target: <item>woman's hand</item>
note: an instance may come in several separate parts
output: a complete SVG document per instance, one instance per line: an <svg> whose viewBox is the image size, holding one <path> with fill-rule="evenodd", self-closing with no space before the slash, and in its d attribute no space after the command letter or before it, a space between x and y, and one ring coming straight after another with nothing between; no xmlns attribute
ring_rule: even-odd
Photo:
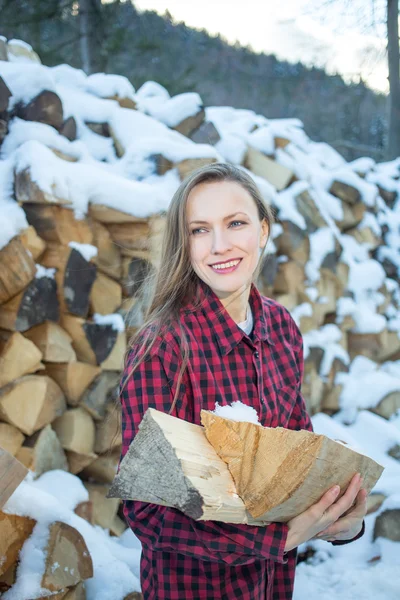
<svg viewBox="0 0 400 600"><path fill-rule="evenodd" d="M361 490L362 480L358 472L352 479L346 491L340 499L336 501L340 491L339 486L335 486L326 492L318 502L302 513L287 522L289 528L285 548L286 552L313 538L328 540L344 540L351 539L357 535L361 529L363 519L367 510L366 502L367 496L366 490Z"/></svg>

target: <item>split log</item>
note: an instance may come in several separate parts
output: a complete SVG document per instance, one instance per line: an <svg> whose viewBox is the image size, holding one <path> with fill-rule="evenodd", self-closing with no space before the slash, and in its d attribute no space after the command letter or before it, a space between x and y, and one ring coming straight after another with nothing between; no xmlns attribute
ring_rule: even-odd
<svg viewBox="0 0 400 600"><path fill-rule="evenodd" d="M0 445L3 450L7 451L11 455L15 456L22 445L25 438L25 436L20 432L18 428L14 426L7 423L0 423Z"/></svg>
<svg viewBox="0 0 400 600"><path fill-rule="evenodd" d="M42 353L33 342L25 338L20 332L15 332L10 335L7 340L2 340L0 334L0 388L10 383L14 380L24 375L33 373L45 367L41 364L42 357Z"/></svg>
<svg viewBox="0 0 400 600"><path fill-rule="evenodd" d="M353 205L348 204L342 201L343 215L340 219L336 219L335 222L341 231L347 232L348 230L353 228L360 224L360 223L364 217L366 210L366 206L363 202L359 202Z"/></svg>
<svg viewBox="0 0 400 600"><path fill-rule="evenodd" d="M57 288L56 281L50 277L45 276L41 277L37 277L21 292L0 306L0 327L10 331L17 331L24 332L36 325L42 323L46 320L58 321L59 317L59 305L57 295Z"/></svg>
<svg viewBox="0 0 400 600"><path fill-rule="evenodd" d="M217 162L217 159L213 157L214 158L198 158L186 159L174 165L178 170L179 175L182 182L190 173L204 166Z"/></svg>
<svg viewBox="0 0 400 600"><path fill-rule="evenodd" d="M106 275L118 280L122 277L121 264L121 255L119 249L113 241L107 228L99 222L93 220L91 225L93 233L93 245L97 246L98 252L96 262L98 269Z"/></svg>
<svg viewBox="0 0 400 600"><path fill-rule="evenodd" d="M321 411L331 416L336 413L340 410L340 397L344 387L340 385L336 385L330 389L326 387L325 392L322 399L321 406Z"/></svg>
<svg viewBox="0 0 400 600"><path fill-rule="evenodd" d="M0 37L0 60L3 61L8 61L8 56L6 39L2 37Z"/></svg>
<svg viewBox="0 0 400 600"><path fill-rule="evenodd" d="M377 406L370 408L371 412L379 415L384 418L388 419L397 413L400 408L400 389L384 396Z"/></svg>
<svg viewBox="0 0 400 600"><path fill-rule="evenodd" d="M305 367L302 385L302 393L306 403L307 410L311 416L321 411L322 401L323 400L324 384L315 366L309 361L305 361Z"/></svg>
<svg viewBox="0 0 400 600"><path fill-rule="evenodd" d="M109 124L106 122L93 122L85 121L85 125L92 131L98 135L99 135L103 137L111 137L110 135L110 131Z"/></svg>
<svg viewBox="0 0 400 600"><path fill-rule="evenodd" d="M88 261L78 250L69 246L49 245L42 259L42 263L45 267L57 269L55 277L57 284L59 304L61 312L68 312L79 316L86 317L89 310L89 299L92 286L96 277L97 267L92 261Z"/></svg>
<svg viewBox="0 0 400 600"><path fill-rule="evenodd" d="M121 285L109 277L101 273L97 272L96 278L91 289L90 296L90 312L105 315L113 313L121 306L122 300L122 289Z"/></svg>
<svg viewBox="0 0 400 600"><path fill-rule="evenodd" d="M3 142L8 133L8 124L7 120L0 118L0 144Z"/></svg>
<svg viewBox="0 0 400 600"><path fill-rule="evenodd" d="M376 518L375 523L373 535L373 540L377 539L378 537L382 537L396 542L400 542L400 509L396 508L388 509L384 511Z"/></svg>
<svg viewBox="0 0 400 600"><path fill-rule="evenodd" d="M64 122L59 130L59 133L71 141L75 141L77 137L77 127L75 119L73 116L69 116Z"/></svg>
<svg viewBox="0 0 400 600"><path fill-rule="evenodd" d="M309 261L310 255L310 240L307 230L302 229L292 222L284 219L281 223L283 231L273 242L277 245L278 254L287 256L291 259L297 261L300 265L304 265Z"/></svg>
<svg viewBox="0 0 400 600"><path fill-rule="evenodd" d="M95 426L92 418L87 411L80 407L67 410L64 414L53 421L52 426L58 437L63 448L70 451L80 454L88 455L93 453L95 438Z"/></svg>
<svg viewBox="0 0 400 600"><path fill-rule="evenodd" d="M21 118L28 121L34 121L44 123L53 127L58 130L63 126L63 110L62 103L59 97L54 91L45 90L41 92L25 106L19 106L17 110L17 115Z"/></svg>
<svg viewBox="0 0 400 600"><path fill-rule="evenodd" d="M306 190L295 197L295 201L297 208L300 213L304 218L306 222L307 228L308 233L313 233L318 229L322 227L326 227L327 224L324 218L320 212L318 207L308 190Z"/></svg>
<svg viewBox="0 0 400 600"><path fill-rule="evenodd" d="M267 296L271 295L278 270L278 258L276 253L269 253L263 264L260 274L258 283L263 290L262 293Z"/></svg>
<svg viewBox="0 0 400 600"><path fill-rule="evenodd" d="M356 241L360 244L368 244L370 250L374 250L379 247L382 243L381 237L378 237L370 227L363 227L362 229L358 228L353 228L346 231L346 234L350 235L355 238Z"/></svg>
<svg viewBox="0 0 400 600"><path fill-rule="evenodd" d="M94 450L97 454L103 454L108 451L116 450L121 448L121 427L120 406L114 403L107 406L106 416L103 421L96 423L96 432Z"/></svg>
<svg viewBox="0 0 400 600"><path fill-rule="evenodd" d="M84 581L80 582L75 586L69 589L66 595L63 600L86 600L87 596L86 595L86 590L84 582L82 582Z"/></svg>
<svg viewBox="0 0 400 600"><path fill-rule="evenodd" d="M38 236L36 231L33 226L29 226L28 228L21 232L19 236L22 244L32 255L33 260L37 261L44 251L46 247L46 243L42 238Z"/></svg>
<svg viewBox="0 0 400 600"><path fill-rule="evenodd" d="M6 513L0 512L0 556L3 558L0 562L0 576L2 576L17 562L20 551L25 542L30 536L36 523L36 521L28 517L14 515Z"/></svg>
<svg viewBox="0 0 400 600"><path fill-rule="evenodd" d="M57 436L50 425L44 426L44 428L25 440L24 444L16 456L26 467L35 472L35 478L48 471L55 469L65 470L68 471L68 464L67 459Z"/></svg>
<svg viewBox="0 0 400 600"><path fill-rule="evenodd" d="M294 180L294 174L291 170L284 166L269 158L261 152L253 147L249 146L247 152L244 165L256 175L262 177L274 186L279 191L288 187Z"/></svg>
<svg viewBox="0 0 400 600"><path fill-rule="evenodd" d="M371 514L379 510L379 509L387 497L383 494L379 493L375 493L373 492L368 496L367 501L367 515Z"/></svg>
<svg viewBox="0 0 400 600"><path fill-rule="evenodd" d="M136 101L129 97L122 97L115 95L111 96L107 96L105 99L113 100L117 101L121 108L127 108L132 110L136 110L137 109L137 105Z"/></svg>
<svg viewBox="0 0 400 600"><path fill-rule="evenodd" d="M73 342L73 347L77 355L78 360L94 365L99 365L104 370L121 370L123 367L123 362L126 349L126 337L125 332L119 332L110 325L106 325L88 322L83 319L69 315L63 315L61 321L61 326L71 335Z"/></svg>
<svg viewBox="0 0 400 600"><path fill-rule="evenodd" d="M146 259L138 257L124 257L122 261L122 275L123 293L127 296L133 296L138 293L143 283L147 278L153 269L153 265Z"/></svg>
<svg viewBox="0 0 400 600"><path fill-rule="evenodd" d="M219 142L221 138L217 130L214 125L211 121L204 121L197 129L192 132L189 136L193 142L198 143L204 144L215 145Z"/></svg>
<svg viewBox="0 0 400 600"><path fill-rule="evenodd" d="M335 180L332 184L328 192L340 199L344 202L348 204L354 205L361 202L361 197L360 193L358 189L350 185L345 183L338 180Z"/></svg>
<svg viewBox="0 0 400 600"><path fill-rule="evenodd" d="M274 283L274 294L288 294L295 295L299 292L304 290L305 275L304 270L300 264L292 260L293 261L279 262L278 265L278 271Z"/></svg>
<svg viewBox="0 0 400 600"><path fill-rule="evenodd" d="M86 390L81 398L80 405L87 410L92 417L97 421L100 421L107 416L107 409L110 404L115 402L118 394L120 375L121 374L110 371L106 371L99 374L92 382Z"/></svg>
<svg viewBox="0 0 400 600"><path fill-rule="evenodd" d="M143 600L143 595L139 592L133 592L126 596L125 596L124 600Z"/></svg>
<svg viewBox="0 0 400 600"><path fill-rule="evenodd" d="M18 202L25 203L45 204L49 203L58 204L71 205L72 203L71 199L60 197L51 192L41 189L37 183L32 178L29 167L20 171L15 173L14 186L15 196Z"/></svg>
<svg viewBox="0 0 400 600"><path fill-rule="evenodd" d="M8 108L9 100L12 94L10 90L2 77L0 77L0 113L6 112Z"/></svg>
<svg viewBox="0 0 400 600"><path fill-rule="evenodd" d="M317 502L326 491L336 484L340 486L342 496L355 473L359 471L364 480L363 486L369 493L384 469L370 458L324 436L304 430L293 431L283 428L265 428L257 424L233 421L202 410L201 417L204 428L149 408L143 418L138 432L121 462L121 466L108 495L145 501L177 508L194 519L230 522L246 522L246 508L253 520L252 524L262 525L267 521L286 522L304 511Z"/></svg>
<svg viewBox="0 0 400 600"><path fill-rule="evenodd" d="M76 360L76 355L71 344L72 339L64 329L56 323L49 321L45 322L30 329L24 333L24 337L30 340L39 349L43 356L42 360L54 363L66 363Z"/></svg>
<svg viewBox="0 0 400 600"><path fill-rule="evenodd" d="M3 304L20 292L34 279L36 271L35 263L32 257L28 252L18 237L14 237L7 245L0 250L0 262L1 266L0 273L0 304Z"/></svg>
<svg viewBox="0 0 400 600"><path fill-rule="evenodd" d="M111 237L115 244L120 248L122 252L125 250L149 250L150 246L150 227L147 220L142 220L142 222L128 223L119 223L109 224L108 227Z"/></svg>
<svg viewBox="0 0 400 600"><path fill-rule="evenodd" d="M205 117L205 112L203 107L197 113L186 118L177 125L172 128L177 131L183 135L189 137L196 130L197 130L204 121Z"/></svg>
<svg viewBox="0 0 400 600"><path fill-rule="evenodd" d="M25 466L20 463L17 459L4 449L0 447L0 509L4 506L10 497L23 480L28 472ZM2 564L0 560L0 569Z"/></svg>
<svg viewBox="0 0 400 600"><path fill-rule="evenodd" d="M84 468L91 464L93 461L97 459L97 455L92 452L88 454L83 454L67 450L65 451L67 458L69 467L69 471L73 474L77 474L81 472Z"/></svg>
<svg viewBox="0 0 400 600"><path fill-rule="evenodd" d="M92 244L93 240L93 234L86 219L76 219L72 209L54 204L41 204L26 202L23 207L29 224L34 227L40 237L48 242L52 242L67 246L71 242L76 242L84 244Z"/></svg>
<svg viewBox="0 0 400 600"><path fill-rule="evenodd" d="M47 364L45 373L55 380L64 393L68 404L73 407L77 406L86 389L90 386L93 381L101 372L101 368L82 362L70 362L68 363L59 363Z"/></svg>
<svg viewBox="0 0 400 600"><path fill-rule="evenodd" d="M75 507L74 512L76 514L88 522L92 525L94 524L93 513L93 506L92 502L88 500L89 501L85 501L81 502Z"/></svg>
<svg viewBox="0 0 400 600"><path fill-rule="evenodd" d="M114 224L131 223L146 223L148 219L135 216L105 205L97 204L89 204L89 217L94 220L107 225Z"/></svg>
<svg viewBox="0 0 400 600"><path fill-rule="evenodd" d="M13 382L0 390L0 419L17 427L27 435L31 435L53 421L57 417L63 414L66 409L65 399L64 395L58 385L50 378L46 376L27 375Z"/></svg>
<svg viewBox="0 0 400 600"><path fill-rule="evenodd" d="M46 549L46 560L45 569L41 583L42 587L51 591L56 591L75 585L81 581L93 577L93 566L90 554L83 537L76 529L65 523L61 522L55 522L50 527L50 534Z"/></svg>
<svg viewBox="0 0 400 600"><path fill-rule="evenodd" d="M394 361L400 359L400 339L395 331L392 332L385 329L382 332L365 334L353 332L348 332L348 350L352 360L360 354L369 358L377 362L383 362L389 360Z"/></svg>
<svg viewBox="0 0 400 600"><path fill-rule="evenodd" d="M99 482L97 483L111 484L116 475L121 452L117 449L110 453L109 452L103 455L98 456L94 461L80 472L80 477L85 480Z"/></svg>
<svg viewBox="0 0 400 600"><path fill-rule="evenodd" d="M24 62L28 62L41 64L40 58L36 52L28 45L20 44L18 40L9 40L7 43L7 48L8 60L12 60L14 56L17 61L22 59Z"/></svg>
<svg viewBox="0 0 400 600"><path fill-rule="evenodd" d="M115 518L117 514L120 502L119 498L108 498L106 495L109 489L109 485L96 484L92 484L84 482L85 487L89 494L89 499L92 503L93 507L93 515L94 523L105 529L112 529Z"/></svg>

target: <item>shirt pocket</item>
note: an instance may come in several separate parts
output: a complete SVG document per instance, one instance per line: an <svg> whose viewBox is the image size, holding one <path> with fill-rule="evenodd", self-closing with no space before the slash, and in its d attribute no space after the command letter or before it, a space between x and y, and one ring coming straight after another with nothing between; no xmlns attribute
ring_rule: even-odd
<svg viewBox="0 0 400 600"><path fill-rule="evenodd" d="M287 427L289 423L290 419L297 400L298 392L297 388L293 385L289 385L276 389L276 393L278 409L278 421L277 426L282 427Z"/></svg>

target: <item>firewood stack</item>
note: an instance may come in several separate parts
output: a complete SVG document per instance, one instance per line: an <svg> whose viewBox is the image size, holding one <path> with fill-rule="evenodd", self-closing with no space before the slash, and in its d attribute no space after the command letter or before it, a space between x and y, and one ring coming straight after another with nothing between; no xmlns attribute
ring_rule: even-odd
<svg viewBox="0 0 400 600"><path fill-rule="evenodd" d="M44 90L27 103L11 103L12 95L5 78L0 77L0 143L5 144L14 117L48 126L63 140L62 150L48 141L40 145L51 164L66 170L65 178L49 186L43 185L35 170L34 155L14 166L13 200L23 209L27 225L0 247L0 447L37 476L53 469L65 469L82 478L89 493L89 505L81 508L81 516L119 536L125 528L118 499L104 498L114 477L121 449L117 395L118 384L129 337L142 322L146 299L140 295L143 277L158 267L165 219L164 208L143 216L143 209L125 211L113 201L113 186L127 185L127 195L134 195L136 182L110 172L110 192L89 196L85 213L78 212L75 181L86 171L72 142L77 139L78 124L73 116L65 113L62 98L53 90ZM385 243L364 217L377 214L377 204L367 206L356 187L338 178L333 180L328 192L341 207L336 219L326 215L294 168L301 154L290 154L291 141L276 134L273 151L264 152L248 143L238 163L251 171L257 181L282 194L297 184L294 207L304 221L303 227L275 202L280 223L273 231L274 249L269 255L258 283L261 292L283 303L296 317L303 335L333 323L340 329L341 338L331 341L352 359L360 354L379 362L400 359L400 337L388 328L378 333L355 333L353 317L338 310L341 299L349 295L349 265L341 259L344 250L332 227L358 244L368 243L371 254ZM129 159L128 138L136 126L156 133L147 140L146 174L163 175L174 170L180 180L197 167L224 159L215 148L221 137L199 102L194 102L192 114L183 115L180 122L169 120L144 91L136 100L119 95L92 96L93 102L106 103L115 111L107 123L101 117L86 118L79 126L110 143L117 160ZM335 375L349 371L349 364L338 351L326 368L326 344L314 342L306 356L303 392L311 414L323 411L332 414L338 411L341 387L335 384ZM313 254L312 235L325 232L333 237L331 247L317 264L319 274L312 289L307 286L307 266ZM69 589L55 598L84 599L83 580L90 575L90 564L82 564L80 581L49 583L49 589ZM26 522L10 524L9 516L0 512L0 539L5 526L13 530L20 548L34 525ZM14 553L0 572L1 589L7 590L13 582L17 557ZM378 291L384 299L382 313L387 305L400 309L394 287L384 282ZM390 396L377 412L387 418L400 406L399 393ZM154 140L170 135L180 147L172 152L166 142L156 149ZM22 51L1 41L0 64L9 53ZM389 277L399 282L395 266L388 259L383 266ZM392 191L380 188L380 200L393 204ZM54 530L54 540L73 537L73 532ZM108 172L90 164L86 170L95 169L104 176ZM57 573L51 572L48 581L56 579ZM121 122L126 123L125 137Z"/></svg>

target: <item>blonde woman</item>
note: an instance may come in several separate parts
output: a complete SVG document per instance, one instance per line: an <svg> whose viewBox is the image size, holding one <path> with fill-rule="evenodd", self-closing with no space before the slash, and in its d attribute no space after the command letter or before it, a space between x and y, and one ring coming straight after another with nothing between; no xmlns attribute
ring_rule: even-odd
<svg viewBox="0 0 400 600"><path fill-rule="evenodd" d="M160 268L146 283L151 289L149 306L144 323L131 342L121 383L123 446L121 458L125 454L147 408L152 407L199 425L201 409L214 410L216 401L222 406L238 399L256 409L262 426L313 430L301 392L303 369L302 337L289 312L279 303L260 294L256 286L273 220L271 209L264 201L253 179L243 170L227 164L213 164L195 171L180 186L169 205ZM262 527L193 520L179 510L139 501L124 501L124 514L130 526L142 543L141 582L144 600L233 600L287 600L292 599L297 549L298 545L317 536L337 544L350 542L363 536L367 494L357 473L343 495L338 499L339 490L332 488L312 507L287 523L275 523Z"/></svg>

